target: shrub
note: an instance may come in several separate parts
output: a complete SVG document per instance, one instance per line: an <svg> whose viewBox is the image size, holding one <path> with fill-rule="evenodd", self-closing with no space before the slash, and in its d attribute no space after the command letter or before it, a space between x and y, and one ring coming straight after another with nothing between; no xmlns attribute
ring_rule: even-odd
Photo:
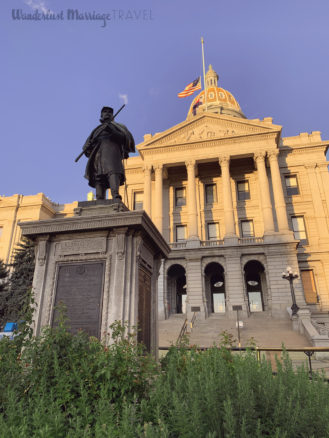
<svg viewBox="0 0 329 438"><path fill-rule="evenodd" d="M22 341L18 339L11 342L6 339L0 341L0 437L98 437L129 438L144 437L153 438L198 437L213 438L218 437L251 438L260 437L329 437L329 396L327 383L318 375L311 382L305 369L294 371L286 354L282 363L278 363L277 375L273 376L270 364L265 361L258 362L253 352L232 354L228 349L214 347L206 351L190 350L184 345L171 347L166 356L158 366L136 342L134 334L125 335L127 329L116 322L111 328L113 344L105 346L95 338L89 338L81 332L74 336L67 331L65 319L61 318L57 328L46 328L39 338L25 339L24 347L21 351Z"/></svg>

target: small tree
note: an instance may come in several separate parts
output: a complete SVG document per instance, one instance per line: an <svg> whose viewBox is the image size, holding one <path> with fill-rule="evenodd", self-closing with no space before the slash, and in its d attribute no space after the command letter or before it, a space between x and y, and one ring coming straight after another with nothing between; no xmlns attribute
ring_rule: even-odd
<svg viewBox="0 0 329 438"><path fill-rule="evenodd" d="M20 319L25 319L30 310L31 296L31 292L33 277L35 263L34 244L28 239L23 237L22 241L17 246L14 252L13 262L11 264L12 272L10 278L9 294L8 295L6 313L6 317L16 321Z"/></svg>
<svg viewBox="0 0 329 438"><path fill-rule="evenodd" d="M8 269L4 262L0 259L0 325L1 327L4 323L4 316L6 312L6 306L9 290L9 284L8 280L9 274Z"/></svg>

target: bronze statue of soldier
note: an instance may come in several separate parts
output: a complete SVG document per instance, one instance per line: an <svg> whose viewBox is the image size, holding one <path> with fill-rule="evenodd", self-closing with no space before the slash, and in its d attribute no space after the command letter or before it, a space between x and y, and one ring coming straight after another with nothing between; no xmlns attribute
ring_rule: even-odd
<svg viewBox="0 0 329 438"><path fill-rule="evenodd" d="M125 181L125 175L122 160L128 158L130 153L135 152L135 143L132 135L125 125L114 122L113 109L109 107L103 107L101 111L100 125L93 130L87 139L83 147L83 151L76 160L77 161L83 153L89 158L86 166L85 177L89 181L89 185L96 189L96 199L105 199L106 191L110 187L113 200L118 202L122 199L119 193L119 186L123 185Z"/></svg>

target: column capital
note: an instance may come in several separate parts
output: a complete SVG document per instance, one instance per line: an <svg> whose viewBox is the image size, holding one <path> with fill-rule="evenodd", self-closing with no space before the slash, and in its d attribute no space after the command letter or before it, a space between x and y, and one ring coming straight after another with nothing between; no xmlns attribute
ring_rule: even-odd
<svg viewBox="0 0 329 438"><path fill-rule="evenodd" d="M304 167L308 170L312 170L316 168L317 166L317 164L315 163L307 163L303 165L305 166Z"/></svg>
<svg viewBox="0 0 329 438"><path fill-rule="evenodd" d="M196 163L196 160L191 159L186 161L185 160L185 164L187 168L191 167L195 168L194 167Z"/></svg>
<svg viewBox="0 0 329 438"><path fill-rule="evenodd" d="M143 169L145 171L152 171L152 165L150 164L144 164Z"/></svg>
<svg viewBox="0 0 329 438"><path fill-rule="evenodd" d="M254 158L256 162L259 161L264 161L265 159L266 152L264 151L258 151L254 153Z"/></svg>
<svg viewBox="0 0 329 438"><path fill-rule="evenodd" d="M229 165L230 161L230 155L223 155L218 158L219 163L221 166L224 165Z"/></svg>
<svg viewBox="0 0 329 438"><path fill-rule="evenodd" d="M161 163L155 163L157 164L153 165L153 167L155 171L159 171L163 169L163 164Z"/></svg>
<svg viewBox="0 0 329 438"><path fill-rule="evenodd" d="M274 150L267 151L267 156L268 154L269 159L273 159L275 158L277 159L279 155L279 150L277 149L272 149Z"/></svg>

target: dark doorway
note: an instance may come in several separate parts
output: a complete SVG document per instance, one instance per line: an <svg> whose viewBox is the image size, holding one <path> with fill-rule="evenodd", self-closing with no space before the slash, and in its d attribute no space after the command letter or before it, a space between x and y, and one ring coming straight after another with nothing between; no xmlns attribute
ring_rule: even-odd
<svg viewBox="0 0 329 438"><path fill-rule="evenodd" d="M265 279L265 270L263 265L259 261L253 260L246 263L244 270L245 270L245 281L249 307L250 312L262 312L264 309L264 299Z"/></svg>
<svg viewBox="0 0 329 438"><path fill-rule="evenodd" d="M213 262L206 266L205 271L205 278L206 294L208 305L208 313L225 313L226 309L225 283L224 270L220 263Z"/></svg>
<svg viewBox="0 0 329 438"><path fill-rule="evenodd" d="M167 274L167 288L168 296L169 314L175 313L179 314L186 313L186 300L187 296L186 279L186 275L185 270L180 264L175 264L168 269Z"/></svg>

